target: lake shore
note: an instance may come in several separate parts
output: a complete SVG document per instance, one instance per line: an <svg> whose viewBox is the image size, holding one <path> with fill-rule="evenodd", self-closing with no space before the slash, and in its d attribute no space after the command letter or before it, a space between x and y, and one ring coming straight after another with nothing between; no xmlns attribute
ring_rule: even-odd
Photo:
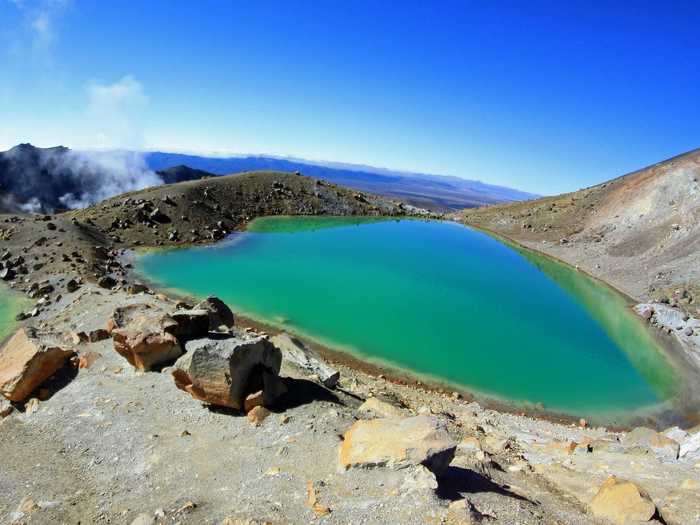
<svg viewBox="0 0 700 525"><path fill-rule="evenodd" d="M112 340L99 337L115 308L135 303L173 310L178 299L134 286L136 277L118 259L123 250L141 246L177 246L185 241L168 240L168 229L214 231L227 213L240 217L255 214L203 188L228 182L205 182L146 190L124 205L125 196L79 212L48 217L4 217L5 249L40 268L16 279L16 291L27 291L33 283L50 284L54 290L36 315L20 324L60 334L95 333L98 337L70 345L86 365L50 380L33 398L14 404L8 416L0 419L1 483L6 489L0 496L0 517L42 523L75 522L143 523L144 518L159 523L307 523L313 520L325 523L464 523L476 511L496 524L600 524L592 509L594 497L611 474L645 491L661 519L669 525L691 524L700 514L696 493L700 455L692 448L700 429L622 432L586 423L566 424L491 409L444 391L391 376L366 364L337 361L341 376L337 389L327 389L314 376L284 364L281 373L296 402L278 408L259 426L252 425L243 414L208 407L176 388L169 371L139 373L115 351ZM436 420L458 446L448 470L436 479L419 465L397 470L389 466L344 470L338 468L339 449L350 426L375 417L359 407L371 399L387 404L403 418L424 416ZM141 197L165 208L174 220L170 226L111 226L136 215L132 206ZM292 188L303 179L289 176L265 181L255 202L265 202L266 209L298 209L299 201L264 200L270 195L276 198L278 181ZM352 193L340 205L353 212L356 200ZM315 502L328 509L328 514L317 516ZM207 201L206 213L200 211L193 200ZM308 206L318 206L310 185ZM251 322L249 329L269 331ZM649 437L665 446L650 446ZM249 322L239 318L243 332ZM67 284L78 280L77 290ZM214 243L212 238L194 244ZM167 196L175 205L162 203Z"/></svg>
<svg viewBox="0 0 700 525"><path fill-rule="evenodd" d="M477 401L484 406L492 409L565 423L577 422L581 417L621 430L641 425L651 426L660 429L676 424L691 426L695 423L694 412L698 397L689 393L688 388L683 394L676 397L684 402L677 409L669 402L658 404L660 406L637 410L600 412L596 414L586 413L567 413L555 410L534 402L518 402L478 392L476 390L400 367L377 359L372 359L355 352L321 340L313 335L281 322L276 322L239 312L238 318L242 320L242 325L259 329L271 334L288 331L303 339L330 361L378 376L382 376L400 384L408 384L443 394L457 393L463 398ZM184 299L193 304L198 300L185 292L171 289L159 288L158 284L148 280L144 275L134 274L131 278L147 282L150 286ZM667 347L674 343L650 331L657 343L662 343ZM641 330L647 330L633 313L629 313ZM576 272L573 268L561 261L555 260L556 264ZM134 263L133 258L127 253L124 263ZM674 361L674 370L687 370ZM684 382L685 386L693 383ZM555 259L542 255L550 260Z"/></svg>

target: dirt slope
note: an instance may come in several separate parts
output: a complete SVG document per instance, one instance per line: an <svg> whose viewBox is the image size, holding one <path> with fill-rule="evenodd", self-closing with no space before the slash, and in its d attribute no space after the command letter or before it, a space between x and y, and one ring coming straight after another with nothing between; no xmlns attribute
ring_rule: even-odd
<svg viewBox="0 0 700 525"><path fill-rule="evenodd" d="M571 193L524 202L465 210L458 215L459 220L506 236L575 265L609 282L637 300L658 299L662 296L697 315L697 303L692 296L700 297L700 148L599 185Z"/></svg>

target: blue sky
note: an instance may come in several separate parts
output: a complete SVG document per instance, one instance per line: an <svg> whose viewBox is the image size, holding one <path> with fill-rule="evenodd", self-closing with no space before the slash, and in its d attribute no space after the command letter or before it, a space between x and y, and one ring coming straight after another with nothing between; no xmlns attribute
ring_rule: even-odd
<svg viewBox="0 0 700 525"><path fill-rule="evenodd" d="M548 194L590 185L700 146L700 3L696 2L508 2L453 2L243 1L0 0L0 148L27 141L43 146L62 144L78 148L111 147L205 152L264 153L367 164L407 170L456 175Z"/></svg>

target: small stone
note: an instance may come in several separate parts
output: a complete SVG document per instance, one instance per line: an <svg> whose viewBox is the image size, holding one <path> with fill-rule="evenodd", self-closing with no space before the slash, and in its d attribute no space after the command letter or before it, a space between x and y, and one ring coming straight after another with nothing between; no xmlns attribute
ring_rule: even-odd
<svg viewBox="0 0 700 525"><path fill-rule="evenodd" d="M30 398L25 404L25 413L26 415L30 415L38 411L40 403L39 399L35 398Z"/></svg>
<svg viewBox="0 0 700 525"><path fill-rule="evenodd" d="M97 283L99 287L106 289L111 289L115 287L117 283L115 279L109 276L103 276L98 279Z"/></svg>
<svg viewBox="0 0 700 525"><path fill-rule="evenodd" d="M16 512L26 514L30 514L40 510L40 506L32 499L31 495L27 495L21 500L19 505L17 508Z"/></svg>
<svg viewBox="0 0 700 525"><path fill-rule="evenodd" d="M246 414L254 408L258 406L264 406L264 395L262 390L249 394L244 401L244 411Z"/></svg>
<svg viewBox="0 0 700 525"><path fill-rule="evenodd" d="M364 414L369 414L381 417L400 417L405 415L402 409L386 401L384 401L376 397L370 397L358 408L358 412Z"/></svg>
<svg viewBox="0 0 700 525"><path fill-rule="evenodd" d="M177 513L189 512L195 509L198 506L192 501L187 501L185 504L180 507L177 511Z"/></svg>
<svg viewBox="0 0 700 525"><path fill-rule="evenodd" d="M10 415L14 410L13 406L7 399L0 395L0 420Z"/></svg>
<svg viewBox="0 0 700 525"><path fill-rule="evenodd" d="M321 517L330 514L330 509L318 502L313 482L309 479L307 482L307 506L309 506L317 517Z"/></svg>
<svg viewBox="0 0 700 525"><path fill-rule="evenodd" d="M257 427L261 425L262 423L270 414L269 410L262 406L255 406L251 411L247 413L247 417L250 423Z"/></svg>
<svg viewBox="0 0 700 525"><path fill-rule="evenodd" d="M110 336L109 332L105 329L100 328L100 329L91 330L88 334L88 340L93 343L108 339Z"/></svg>

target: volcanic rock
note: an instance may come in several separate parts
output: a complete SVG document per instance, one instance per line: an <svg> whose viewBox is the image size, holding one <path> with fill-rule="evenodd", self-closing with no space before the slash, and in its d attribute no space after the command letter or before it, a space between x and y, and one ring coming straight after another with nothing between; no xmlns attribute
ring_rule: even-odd
<svg viewBox="0 0 700 525"><path fill-rule="evenodd" d="M186 343L187 353L176 362L173 376L177 387L189 393L195 398L210 404L242 410L246 396L259 390L265 390L264 371L274 375L279 373L282 358L281 353L273 344L264 337L245 339L238 337L231 337L223 339L198 339Z"/></svg>
<svg viewBox="0 0 700 525"><path fill-rule="evenodd" d="M247 413L247 417L250 422L256 427L261 425L262 423L270 414L269 410L262 406L256 406Z"/></svg>
<svg viewBox="0 0 700 525"><path fill-rule="evenodd" d="M370 397L358 407L358 412L360 413L373 415L381 417L401 417L406 414L401 408L393 404L375 397Z"/></svg>
<svg viewBox="0 0 700 525"><path fill-rule="evenodd" d="M621 525L631 522L645 522L650 520L656 512L656 507L646 492L635 484L625 480L618 479L614 476L610 476L602 485L590 504L590 509L594 516L607 519Z"/></svg>
<svg viewBox="0 0 700 525"><path fill-rule="evenodd" d="M287 362L309 374L318 376L319 380L328 388L335 388L340 377L340 373L327 364L311 349L302 342L286 333L281 333L271 338L272 343L282 351L283 360Z"/></svg>
<svg viewBox="0 0 700 525"><path fill-rule="evenodd" d="M130 364L139 370L146 371L151 370L154 366L176 360L182 353L182 348L177 338L168 331L178 324L168 317L163 316L162 312L150 311L142 305L132 305L116 309L107 330L112 335L115 350L128 360Z"/></svg>
<svg viewBox="0 0 700 525"><path fill-rule="evenodd" d="M3 397L0 397L0 420L8 416L13 412L14 408L10 401Z"/></svg>
<svg viewBox="0 0 700 525"><path fill-rule="evenodd" d="M215 331L219 329L222 325L228 328L234 327L234 314L226 304L220 299L214 296L211 296L194 306L194 310L204 310L208 312L209 316L209 329Z"/></svg>
<svg viewBox="0 0 700 525"><path fill-rule="evenodd" d="M627 434L622 441L622 444L627 447L639 447L650 451L659 456L671 459L677 459L679 455L680 446L678 442L668 437L649 428L643 427L637 427Z"/></svg>
<svg viewBox="0 0 700 525"><path fill-rule="evenodd" d="M345 434L339 452L339 462L342 469L383 466L397 468L422 464L438 476L445 471L455 454L456 446L436 417L420 415L406 418L386 418L356 421Z"/></svg>
<svg viewBox="0 0 700 525"><path fill-rule="evenodd" d="M0 351L0 392L8 399L12 401L23 401L40 385L47 379L56 373L73 354L73 350L63 347L55 334L42 334L27 328L22 328L16 332Z"/></svg>
<svg viewBox="0 0 700 525"><path fill-rule="evenodd" d="M192 339L204 337L208 333L209 327L209 321L210 319L208 310L198 309L180 309L169 315L177 324L167 331L178 337L185 339Z"/></svg>
<svg viewBox="0 0 700 525"><path fill-rule="evenodd" d="M117 283L115 279L109 276L104 276L100 277L97 282L97 283L101 288L110 289L115 287Z"/></svg>

